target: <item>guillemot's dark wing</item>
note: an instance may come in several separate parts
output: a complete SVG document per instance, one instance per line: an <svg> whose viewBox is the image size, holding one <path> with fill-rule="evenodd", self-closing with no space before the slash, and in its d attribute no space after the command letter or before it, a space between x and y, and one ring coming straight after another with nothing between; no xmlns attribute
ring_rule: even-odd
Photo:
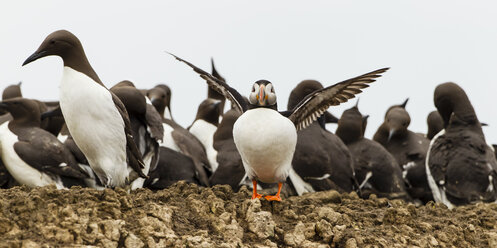
<svg viewBox="0 0 497 248"><path fill-rule="evenodd" d="M198 73L200 77L207 81L208 85L233 103L234 108L241 113L245 112L247 109L247 104L244 100L242 96L234 89L224 82L192 64L191 63L180 58L171 53L168 53L181 62L183 62L189 66L196 72Z"/></svg>
<svg viewBox="0 0 497 248"><path fill-rule="evenodd" d="M111 93L113 101L124 122L125 126L124 130L126 137L126 146L127 160L129 165L133 170L137 172L140 177L147 178L141 169L144 168L144 163L141 155L134 141L132 133L130 121L126 109L124 105L112 91L108 91Z"/></svg>
<svg viewBox="0 0 497 248"><path fill-rule="evenodd" d="M388 70L390 68L385 68L376 70L360 76L353 78L344 81L328 87L314 91L308 95L291 110L292 111L281 113L286 116L293 122L298 130L304 129L324 113L331 106L335 106L348 101L349 99L354 98L356 94L361 93L363 88L369 87L369 84L375 81L375 79L381 76L381 74Z"/></svg>
<svg viewBox="0 0 497 248"><path fill-rule="evenodd" d="M48 171L52 173L64 176L83 179L88 177L87 173L82 170L77 164L73 156L67 147L66 147L54 136L48 132L42 129L34 129L36 130L25 131L29 133L24 133L19 136L19 141L14 144L14 149L18 156L25 162L34 168L40 171Z"/></svg>

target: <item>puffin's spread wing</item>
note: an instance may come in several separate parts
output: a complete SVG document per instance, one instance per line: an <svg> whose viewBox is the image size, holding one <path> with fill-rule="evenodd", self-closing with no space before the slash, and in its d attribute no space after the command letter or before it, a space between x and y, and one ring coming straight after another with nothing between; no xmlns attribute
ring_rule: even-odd
<svg viewBox="0 0 497 248"><path fill-rule="evenodd" d="M242 96L234 89L224 82L208 73L192 64L191 63L180 58L171 53L168 53L173 56L178 60L185 63L189 66L196 72L200 75L200 77L206 80L209 86L228 99L232 102L236 110L243 114L247 109L247 105Z"/></svg>
<svg viewBox="0 0 497 248"><path fill-rule="evenodd" d="M295 125L298 130L304 129L324 113L331 106L335 106L348 101L348 99L354 98L355 94L362 93L361 89L369 87L369 84L375 81L375 79L381 76L381 74L388 70L390 68L384 68L350 79L349 79L331 86L321 89L315 91L306 96L302 101L297 104L291 112L288 117Z"/></svg>

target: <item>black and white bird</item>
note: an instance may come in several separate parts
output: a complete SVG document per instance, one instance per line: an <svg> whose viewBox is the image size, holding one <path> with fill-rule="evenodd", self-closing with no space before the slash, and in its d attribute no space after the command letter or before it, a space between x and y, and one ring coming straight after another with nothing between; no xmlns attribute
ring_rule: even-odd
<svg viewBox="0 0 497 248"><path fill-rule="evenodd" d="M336 133L345 143L349 149L354 159L354 166L355 176L360 184L361 192L361 196L366 198L373 193L381 197L394 198L398 198L408 200L409 197L405 187L405 183L402 177L402 171L395 158L380 144L372 140L365 138L364 134L366 126L367 116L363 116L360 112L357 105L345 111L344 111L338 123Z"/></svg>
<svg viewBox="0 0 497 248"><path fill-rule="evenodd" d="M22 98L14 98L0 102L0 108L8 112L12 115L13 119L0 125L0 139L1 155L4 165L15 180L21 184L31 187L43 186L53 184L58 188L64 188L76 185L85 185L84 181L88 176L79 166L69 150L52 134L40 127L41 121L39 107L38 103L33 100Z"/></svg>
<svg viewBox="0 0 497 248"><path fill-rule="evenodd" d="M236 90L220 80L179 57L172 55L178 60L185 63L206 80L208 84L232 102L236 110L242 113L235 123L233 129L233 136L235 144L242 158L244 167L249 178L253 181L254 189L252 198L259 198L263 196L257 193L257 180L267 183L278 183L278 193L273 196L264 196L268 200L281 201L280 192L283 183L287 178L292 167L291 163L297 141L297 131L305 128L311 124L331 106L345 102L356 94L360 93L362 89L366 87L389 68L377 70L355 78L350 79L329 87L313 92L305 98L291 110L281 113L277 111L276 98L273 84L266 80L260 80L254 83L247 104Z"/></svg>
<svg viewBox="0 0 497 248"><path fill-rule="evenodd" d="M205 99L207 100L202 101L198 108L196 116L194 121L188 129L188 131L196 137L202 144L205 150L209 163L212 173L214 173L218 167L217 156L217 152L213 145L214 145L214 135L217 129L221 109L220 108L221 101L210 98Z"/></svg>
<svg viewBox="0 0 497 248"><path fill-rule="evenodd" d="M43 57L54 55L62 58L64 66L60 89L60 107L68 129L77 145L86 157L91 167L105 186L112 187L122 187L138 177L146 177L141 170L144 166L141 155L133 139L128 115L124 106L117 96L107 89L89 63L81 43L75 35L65 30L60 30L52 33L44 40L40 46L23 64L23 66ZM128 172L127 166L131 166L133 174Z"/></svg>
<svg viewBox="0 0 497 248"><path fill-rule="evenodd" d="M161 116L152 105L151 103L147 103L148 98L137 89L131 81L123 80L110 89L122 102L126 108L129 116L131 129L134 140L142 156L145 165L142 170L145 175L148 175L149 171L155 170L159 160L159 143L162 141L164 133ZM131 190L143 187L145 179L140 177L134 180L131 184Z"/></svg>
<svg viewBox="0 0 497 248"><path fill-rule="evenodd" d="M433 199L424 168L424 163L429 145L429 141L424 135L412 132L408 129L411 119L409 114L405 108L407 100L403 104L390 106L385 115L384 121L373 136L373 140L381 144L394 156L402 170L403 176L407 183L407 191L414 200L426 203Z"/></svg>
<svg viewBox="0 0 497 248"><path fill-rule="evenodd" d="M195 173L201 185L205 186L209 186L208 178L212 170L210 167L206 152L201 142L191 133L189 131L178 124L173 120L170 107L171 95L171 91L167 85L160 84L147 91L147 96L161 116L163 116L162 120L164 133L163 141L159 144L162 147L168 148L174 151L178 152L191 158L195 166ZM172 167L183 166L180 164L168 163L168 166L174 166ZM160 159L163 161L167 161L167 157L166 159Z"/></svg>
<svg viewBox="0 0 497 248"><path fill-rule="evenodd" d="M495 202L497 198L497 162L493 151L486 141L479 121L468 97L462 88L454 83L445 83L437 86L434 93L434 103L444 122L444 130L441 131L432 139L426 161L426 173L435 201L445 203L450 209L454 206L478 202Z"/></svg>

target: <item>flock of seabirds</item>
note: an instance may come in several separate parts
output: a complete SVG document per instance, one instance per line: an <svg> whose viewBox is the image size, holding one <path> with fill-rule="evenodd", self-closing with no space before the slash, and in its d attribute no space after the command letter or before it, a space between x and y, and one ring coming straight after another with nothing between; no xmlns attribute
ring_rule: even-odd
<svg viewBox="0 0 497 248"><path fill-rule="evenodd" d="M415 133L409 130L410 117L406 109L407 100L386 110L384 121L371 140L364 137L368 116L361 113L357 104L337 118L327 111L329 107L348 101L382 75L388 68L381 69L326 87L314 80L301 81L291 92L286 111L278 112L274 85L265 79L254 83L247 98L228 85L212 64L211 74L172 54L177 59L193 69L208 85L208 97L199 105L195 120L187 129L178 125L171 116L171 90L166 84L160 84L151 89L138 89L131 81L122 81L108 89L92 68L77 37L67 30L52 32L22 66L44 57L54 55L62 58L64 65L59 102L45 102L22 97L20 83L4 89L0 106L0 151L1 159L0 186L4 188L20 185L34 187L54 184L61 189L77 185L100 189L117 187L163 189L181 180L207 187L225 183L237 191L244 184L253 189L252 199L263 197L270 201L281 201L281 195L288 196L333 189L342 192L355 191L364 198L371 194L423 204L433 200L445 204L450 207L478 202L493 202L497 200L497 163L493 148L486 143L481 124L464 90L455 83L444 83L437 86L434 93L434 104L437 110L428 114L428 134ZM325 123L337 123L336 133L329 132L325 127ZM271 189L277 194L263 196L257 192L263 189ZM226 98L231 104L231 109L224 113Z"/></svg>

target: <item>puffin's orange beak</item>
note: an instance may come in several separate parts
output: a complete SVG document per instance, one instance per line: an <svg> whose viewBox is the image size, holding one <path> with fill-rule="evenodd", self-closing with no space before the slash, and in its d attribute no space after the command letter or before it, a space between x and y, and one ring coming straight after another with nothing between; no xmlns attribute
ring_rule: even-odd
<svg viewBox="0 0 497 248"><path fill-rule="evenodd" d="M261 84L259 88L259 94L257 96L257 100L259 101L259 105L264 106L266 101L267 97L265 93L265 85L263 85Z"/></svg>

